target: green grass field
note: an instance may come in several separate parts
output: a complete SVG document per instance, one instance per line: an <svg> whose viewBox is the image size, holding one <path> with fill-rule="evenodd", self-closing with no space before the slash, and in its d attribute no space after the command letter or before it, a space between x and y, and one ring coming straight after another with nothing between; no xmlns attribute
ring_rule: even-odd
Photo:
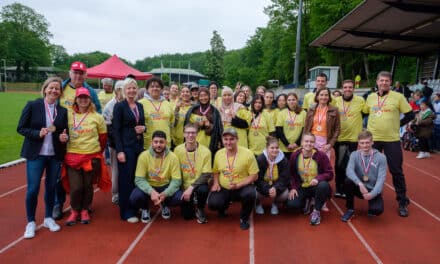
<svg viewBox="0 0 440 264"><path fill-rule="evenodd" d="M19 92L8 92L6 93L0 93L0 160L0 164L18 159L20 156L20 152L22 144L24 138L16 132L17 125L22 111L27 101L35 99L41 96L39 93Z"/></svg>

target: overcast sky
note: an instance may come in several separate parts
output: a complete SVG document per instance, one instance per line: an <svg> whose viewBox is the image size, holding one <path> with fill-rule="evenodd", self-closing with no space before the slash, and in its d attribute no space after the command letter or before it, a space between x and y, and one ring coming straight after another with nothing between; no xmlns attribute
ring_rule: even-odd
<svg viewBox="0 0 440 264"><path fill-rule="evenodd" d="M32 8L38 13L42 14L50 24L49 31L53 34L52 43L62 45L70 55L80 52L100 51L115 54L132 62L151 56L169 53L185 53L199 51L204 51L210 48L210 40L213 30L217 30L223 38L227 50L236 49L244 47L247 39L254 34L257 27L265 27L269 19L262 10L270 4L270 0L121 0L89 0L85 1L47 0L0 0L0 8L15 1Z"/></svg>

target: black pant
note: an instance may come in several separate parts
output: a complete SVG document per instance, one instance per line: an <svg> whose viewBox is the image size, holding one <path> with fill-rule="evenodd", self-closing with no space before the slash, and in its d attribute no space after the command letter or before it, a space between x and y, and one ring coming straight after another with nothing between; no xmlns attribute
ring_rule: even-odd
<svg viewBox="0 0 440 264"><path fill-rule="evenodd" d="M183 201L181 205L181 211L184 218L185 219L192 219L194 216L194 197L196 198L197 202L197 208L204 209L208 195L209 191L209 188L207 184L203 184L194 188L193 192L189 201Z"/></svg>
<svg viewBox="0 0 440 264"><path fill-rule="evenodd" d="M354 209L354 196L356 196L361 199L364 199L359 187L354 182L349 179L346 179L345 185L346 197L346 205L347 209ZM382 194L378 194L377 196L372 199L368 201L368 214L377 215L379 215L383 213L384 209L384 202L382 196Z"/></svg>
<svg viewBox="0 0 440 264"><path fill-rule="evenodd" d="M240 213L240 218L247 221L249 218L256 201L256 190L254 185L248 185L238 189L234 190L230 190L223 188L217 192L210 192L208 199L208 205L209 209L213 210L222 211L226 210L229 206L231 201L241 201L242 207Z"/></svg>
<svg viewBox="0 0 440 264"><path fill-rule="evenodd" d="M299 196L292 200L287 200L286 207L290 209L302 209L305 205L305 200L308 198L315 198L315 203L314 208L319 211L321 210L330 193L330 187L329 183L325 181L320 181L318 185L305 188L301 187L297 190Z"/></svg>
<svg viewBox="0 0 440 264"><path fill-rule="evenodd" d="M402 167L403 157L401 146L401 144L399 141L391 142L375 141L373 147L381 152L383 151L387 159L387 164L391 174L392 174L392 181L395 189L396 195L396 199L400 204L405 205L409 204L409 200L406 195L406 185Z"/></svg>
<svg viewBox="0 0 440 264"><path fill-rule="evenodd" d="M420 137L418 138L419 148L421 152L429 152L430 147L429 146L429 139L427 138Z"/></svg>
<svg viewBox="0 0 440 264"><path fill-rule="evenodd" d="M341 193L345 193L344 189L344 185L346 177L346 168L349 160L350 154L356 150L357 148L357 142L349 142L346 141L342 142L336 142L334 147L335 149L335 175L336 173L335 182L336 192Z"/></svg>

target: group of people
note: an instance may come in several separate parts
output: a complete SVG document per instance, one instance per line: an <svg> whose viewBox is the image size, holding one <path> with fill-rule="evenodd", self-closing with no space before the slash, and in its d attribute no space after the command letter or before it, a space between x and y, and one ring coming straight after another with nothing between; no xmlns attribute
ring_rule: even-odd
<svg viewBox="0 0 440 264"><path fill-rule="evenodd" d="M46 170L45 215L44 226L54 232L61 229L54 219L60 219L67 191L70 196L71 211L65 223L70 226L89 223L95 183L104 191L112 190L112 202L119 205L121 219L130 223L151 222L151 206L157 206L164 220L171 217L171 206L180 206L183 219L195 219L200 225L207 222L205 207L218 212L218 217L225 217L232 201L241 201L240 229L248 230L250 216L254 208L257 214L264 214L266 201L271 204L270 214L278 215L280 205L309 214L311 225L320 225L322 211L328 211L326 204L332 195L330 182L336 174L335 197L346 198L347 210L341 220L348 221L354 214L354 195L369 201L369 215L380 215L383 211L382 189L388 164L396 191L400 217L408 216L406 186L402 168L402 153L400 145L399 128L413 118L411 108L403 96L391 90L391 73L380 72L377 78L378 92L370 95L366 101L361 97L354 95L354 81L348 80L343 81L342 96L332 97L325 74L319 74L316 79L316 91L306 94L302 107L295 93L276 95L260 85L253 96L249 86L237 85L235 91L225 86L219 93L217 84L213 82L207 87L183 87L173 84L166 90L161 79L154 77L146 82L145 91L140 93L136 79L129 77L116 83L114 90L112 79L103 79L104 91L98 95L85 81L87 68L83 62L73 62L67 81L52 76L42 86L42 98L28 103L22 112L17 131L25 137L21 155L27 159L26 167L28 186L26 197L27 224L24 238L35 237L35 213L41 177ZM368 130L362 130L362 115L369 115ZM108 148L112 177L108 174L105 153ZM332 149L335 149L335 171L330 164ZM401 113L406 116L400 120Z"/></svg>

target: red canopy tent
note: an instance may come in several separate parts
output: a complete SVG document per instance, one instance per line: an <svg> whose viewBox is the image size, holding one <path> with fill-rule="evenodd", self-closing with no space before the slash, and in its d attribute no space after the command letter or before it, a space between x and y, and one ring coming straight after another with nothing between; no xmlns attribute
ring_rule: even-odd
<svg viewBox="0 0 440 264"><path fill-rule="evenodd" d="M114 55L102 63L91 68L87 69L87 78L109 78L123 80L129 74L134 75L136 80L145 80L150 79L153 75L149 73L144 73L140 71L129 66L119 59L118 55Z"/></svg>

